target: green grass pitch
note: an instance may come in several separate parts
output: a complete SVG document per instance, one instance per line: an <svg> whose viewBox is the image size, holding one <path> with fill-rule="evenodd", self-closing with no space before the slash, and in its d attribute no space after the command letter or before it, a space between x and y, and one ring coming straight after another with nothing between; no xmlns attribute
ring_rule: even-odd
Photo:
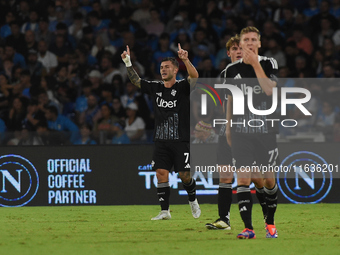
<svg viewBox="0 0 340 255"><path fill-rule="evenodd" d="M189 205L170 205L172 219L167 221L153 221L149 220L159 212L159 206L90 206L68 207L39 207L1 208L0 243L0 255L25 254L110 254L204 254L282 254L286 255L309 254L340 254L340 204L295 205L291 204L280 204L277 211L276 222L279 239L266 239L264 227L259 204L255 204L253 208L253 223L257 238L253 240L237 240L236 235L244 229L236 205L232 205L231 214L232 230L228 231L223 230L215 231L205 229L205 223L213 221L217 218L217 205L209 204L201 204L202 214L199 219L194 219L191 214Z"/></svg>

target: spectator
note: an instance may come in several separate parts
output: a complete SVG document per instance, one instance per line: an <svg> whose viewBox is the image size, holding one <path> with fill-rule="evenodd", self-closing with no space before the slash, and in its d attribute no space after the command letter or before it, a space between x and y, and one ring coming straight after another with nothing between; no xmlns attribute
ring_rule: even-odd
<svg viewBox="0 0 340 255"><path fill-rule="evenodd" d="M145 124L142 118L137 116L138 107L136 103L132 102L132 103L128 104L126 108L126 112L127 118L125 121L125 131L127 135L132 143L142 141L146 139L145 130Z"/></svg>
<svg viewBox="0 0 340 255"><path fill-rule="evenodd" d="M265 53L264 55L269 58L274 58L277 62L279 68L285 66L286 66L286 58L284 53L280 48L278 42L274 39L273 38L269 40L268 45L268 49Z"/></svg>
<svg viewBox="0 0 340 255"><path fill-rule="evenodd" d="M87 99L87 109L84 111L80 113L79 118L79 122L78 120L79 125L87 124L93 126L98 122L101 117L101 113L100 108L98 104L98 100L96 96L94 94L90 94Z"/></svg>
<svg viewBox="0 0 340 255"><path fill-rule="evenodd" d="M39 138L34 134L36 133L30 132L27 127L27 126L24 125L22 128L21 132L20 139L17 145L19 146L36 145L42 145Z"/></svg>
<svg viewBox="0 0 340 255"><path fill-rule="evenodd" d="M101 109L101 116L102 116L95 125L94 128L94 133L96 137L99 137L100 144L103 144L110 143L113 133L113 126L119 119L115 116L113 114L112 107L108 104L103 104L100 109Z"/></svg>
<svg viewBox="0 0 340 255"><path fill-rule="evenodd" d="M26 101L24 98L20 97L15 97L11 104L11 107L8 114L7 125L8 130L11 131L21 130L23 123L24 120L26 116Z"/></svg>
<svg viewBox="0 0 340 255"><path fill-rule="evenodd" d="M75 111L77 112L77 116L78 115L86 110L88 106L87 103L87 99L90 94L91 96L91 87L92 85L90 81L88 80L84 80L82 83L82 94L78 97L76 98L75 107Z"/></svg>
<svg viewBox="0 0 340 255"><path fill-rule="evenodd" d="M126 112L123 106L119 97L114 97L112 101L113 115L117 116L120 120L125 120L126 116Z"/></svg>
<svg viewBox="0 0 340 255"><path fill-rule="evenodd" d="M151 5L150 0L142 0L140 8L136 9L133 13L131 19L138 23L142 28L145 28L151 21L151 17L150 12L149 10Z"/></svg>
<svg viewBox="0 0 340 255"><path fill-rule="evenodd" d="M70 46L66 43L65 38L63 35L57 35L56 38L55 42L51 44L49 48L49 52L50 52L56 56L58 64L67 64L69 60L69 55L71 54L71 50Z"/></svg>
<svg viewBox="0 0 340 255"><path fill-rule="evenodd" d="M27 114L25 119L24 120L24 124L28 131L35 131L36 129L36 125L40 122L46 122L45 113L40 109L39 108L39 103L38 101L33 99L33 100L30 101L27 108Z"/></svg>
<svg viewBox="0 0 340 255"><path fill-rule="evenodd" d="M299 27L295 27L297 28L294 28L293 35L292 37L287 40L290 41L295 41L297 48L304 51L306 54L311 55L313 51L313 46L311 40L307 37L305 35L303 31L303 28Z"/></svg>
<svg viewBox="0 0 340 255"><path fill-rule="evenodd" d="M169 41L170 43L170 38L168 34L164 33L160 36L159 41L159 50L158 50L153 54L151 68L152 71L154 76L159 78L160 80L160 72L159 67L160 69L160 64L163 58L168 57L173 57L175 56L173 52L170 50L169 45L170 47Z"/></svg>
<svg viewBox="0 0 340 255"><path fill-rule="evenodd" d="M308 4L308 8L306 8L303 10L303 14L309 19L314 16L318 14L319 14L320 10L318 7L318 1L316 0L309 0Z"/></svg>
<svg viewBox="0 0 340 255"><path fill-rule="evenodd" d="M113 93L113 88L111 84L105 83L102 85L101 96L103 100L100 104L100 105L107 104L111 106L109 107L112 107Z"/></svg>
<svg viewBox="0 0 340 255"><path fill-rule="evenodd" d="M83 28L87 26L88 24L85 22L83 14L80 12L78 12L74 14L73 18L74 22L73 23L68 29L68 33L74 37L77 41L80 41L82 39L83 35ZM78 1L74 1L72 2L76 2Z"/></svg>
<svg viewBox="0 0 340 255"><path fill-rule="evenodd" d="M206 123L203 121L199 121L196 125L194 130L194 134L195 138L192 143L194 144L205 143L217 143L219 138L216 134L211 125L212 124Z"/></svg>
<svg viewBox="0 0 340 255"><path fill-rule="evenodd" d="M44 67L46 71L46 76L52 76L55 72L56 68L58 65L58 63L57 56L51 52L47 50L48 48L46 41L42 40L38 42L38 61L40 61Z"/></svg>
<svg viewBox="0 0 340 255"><path fill-rule="evenodd" d="M150 35L156 35L158 38L164 31L165 26L164 24L161 20L160 18L160 14L159 10L155 8L151 8L149 11L150 15L150 21L145 27L146 32Z"/></svg>
<svg viewBox="0 0 340 255"><path fill-rule="evenodd" d="M27 68L29 71L32 78L32 81L36 81L39 80L39 79L45 71L43 66L41 62L39 61L38 60L38 53L35 49L31 49L30 51L29 49L27 60Z"/></svg>
<svg viewBox="0 0 340 255"><path fill-rule="evenodd" d="M5 20L5 24L1 26L0 31L0 36L3 40L4 39L10 35L12 34L11 29L11 25L10 27L11 22L16 20L16 18L13 11L9 11L6 13Z"/></svg>
<svg viewBox="0 0 340 255"><path fill-rule="evenodd" d="M92 48L91 50L91 54L92 56L98 58L96 59L101 59L102 55L106 53L106 52L110 52L113 56L116 52L116 48L114 46L110 45L108 38L106 34L101 33L97 35L95 39L95 44Z"/></svg>
<svg viewBox="0 0 340 255"><path fill-rule="evenodd" d="M111 83L113 76L117 75L121 75L121 74L113 65L112 61L112 57L111 53L108 52L104 54L101 60L102 78L103 83L107 83L111 84Z"/></svg>
<svg viewBox="0 0 340 255"><path fill-rule="evenodd" d="M86 124L85 124L80 127L80 132L81 138L80 138L73 143L75 145L93 145L97 144L96 141L91 138L92 127L90 125Z"/></svg>
<svg viewBox="0 0 340 255"><path fill-rule="evenodd" d="M39 122L36 126L37 138L40 144L43 145L51 146L58 145L65 145L70 143L65 139L65 137L61 132L52 130L48 128L48 124L45 122Z"/></svg>
<svg viewBox="0 0 340 255"><path fill-rule="evenodd" d="M52 130L67 132L68 133L65 133L66 137L69 137L69 141L72 143L76 141L78 139L79 135L79 130L77 126L68 118L58 113L58 109L54 106L48 106L47 108L46 106L45 116L47 120L48 124L48 128Z"/></svg>
<svg viewBox="0 0 340 255"><path fill-rule="evenodd" d="M320 4L320 13L316 15L313 16L310 20L308 26L313 28L317 31L320 31L321 29L321 20L325 18L329 20L331 22L331 26L334 31L338 28L338 22L336 18L331 14L330 13L330 5L329 1L325 0L322 0Z"/></svg>
<svg viewBox="0 0 340 255"><path fill-rule="evenodd" d="M39 30L38 19L39 18L38 14L36 10L31 10L29 13L29 21L24 23L21 28L21 33L25 34L27 31L31 30L33 33L38 31Z"/></svg>
<svg viewBox="0 0 340 255"><path fill-rule="evenodd" d="M17 52L16 51L12 44L6 44L5 49L4 59L12 61L14 65L17 65L21 67L21 68L25 68L26 66L26 64L24 56Z"/></svg>
<svg viewBox="0 0 340 255"><path fill-rule="evenodd" d="M88 13L87 17L89 24L92 28L95 36L99 34L99 33L103 33L107 31L108 27L109 26L102 21L104 20L101 20L99 15L98 12L94 11L90 11L92 12Z"/></svg>
<svg viewBox="0 0 340 255"><path fill-rule="evenodd" d="M113 144L130 144L130 140L126 133L124 131L125 122L124 121L120 121L116 123L115 123L113 128L114 134L113 138L111 142Z"/></svg>
<svg viewBox="0 0 340 255"><path fill-rule="evenodd" d="M23 55L25 54L26 45L25 44L25 39L24 35L20 32L20 23L16 21L14 21L10 23L11 33L12 34L7 37L6 38L6 43L7 45L11 45L16 51L17 52Z"/></svg>
<svg viewBox="0 0 340 255"><path fill-rule="evenodd" d="M141 95L139 91L138 93L138 87L134 86L129 80L126 85L126 91L127 93L121 97L121 102L124 108L126 108L128 104L129 104L135 101L136 98Z"/></svg>
<svg viewBox="0 0 340 255"><path fill-rule="evenodd" d="M328 100L324 100L322 106L322 110L319 114L317 118L316 125L317 130L321 131L325 135L326 141L330 142L333 137L333 127L335 123L336 114L334 110L334 108Z"/></svg>
<svg viewBox="0 0 340 255"><path fill-rule="evenodd" d="M31 30L27 30L25 33L25 39L26 47L24 56L27 57L28 53L32 48L32 50L36 50L38 49L38 45L35 39L35 35L33 31Z"/></svg>
<svg viewBox="0 0 340 255"><path fill-rule="evenodd" d="M12 89L12 86L8 84L8 76L4 73L0 73L0 115L3 116L2 114L8 107L10 101Z"/></svg>
<svg viewBox="0 0 340 255"><path fill-rule="evenodd" d="M41 42L39 41L43 40L48 44L46 45L50 45L53 33L48 29L48 25L49 23L48 18L44 17L40 17L39 22L39 27L38 31L35 32L35 38L37 42Z"/></svg>

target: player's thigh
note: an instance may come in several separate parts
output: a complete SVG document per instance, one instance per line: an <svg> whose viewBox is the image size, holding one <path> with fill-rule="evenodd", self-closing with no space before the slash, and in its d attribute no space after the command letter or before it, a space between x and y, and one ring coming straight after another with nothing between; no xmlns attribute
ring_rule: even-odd
<svg viewBox="0 0 340 255"><path fill-rule="evenodd" d="M232 138L233 142L232 147L232 152L233 164L236 168L237 170L241 169L244 173L247 169L248 173L251 169L255 160L255 146L253 140L246 136L242 135L234 135Z"/></svg>
<svg viewBox="0 0 340 255"><path fill-rule="evenodd" d="M262 167L264 169L259 169L262 170L266 170L273 169L273 167L277 167L280 165L279 152L276 140L276 135L274 134L269 134L265 135L259 136L256 143L258 144L256 152L256 159L257 165ZM261 172L265 172L267 171L263 171ZM268 167L271 166L271 168Z"/></svg>
<svg viewBox="0 0 340 255"><path fill-rule="evenodd" d="M154 149L152 159L152 164L153 170L162 169L169 171L172 169L173 165L173 157L172 152L167 143L163 142L155 142L154 147Z"/></svg>
<svg viewBox="0 0 340 255"><path fill-rule="evenodd" d="M174 168L175 172L189 172L190 174L190 146L188 142L179 142L175 143L172 143L171 145L174 158Z"/></svg>

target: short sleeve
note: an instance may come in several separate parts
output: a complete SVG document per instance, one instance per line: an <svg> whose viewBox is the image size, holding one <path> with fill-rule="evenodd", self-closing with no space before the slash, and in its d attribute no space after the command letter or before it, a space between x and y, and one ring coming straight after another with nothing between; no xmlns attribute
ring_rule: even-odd
<svg viewBox="0 0 340 255"><path fill-rule="evenodd" d="M158 85L159 87L159 82L155 81L149 81L142 79L141 80L141 92L146 94L151 95L155 93L157 89Z"/></svg>
<svg viewBox="0 0 340 255"><path fill-rule="evenodd" d="M278 66L277 61L273 58L268 58L268 60L266 62L265 73L267 76L267 77L276 82L278 82L277 73L278 75Z"/></svg>

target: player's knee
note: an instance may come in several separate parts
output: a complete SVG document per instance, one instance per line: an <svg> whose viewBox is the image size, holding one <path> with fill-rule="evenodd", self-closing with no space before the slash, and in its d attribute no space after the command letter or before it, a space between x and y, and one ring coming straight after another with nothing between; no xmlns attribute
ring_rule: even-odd
<svg viewBox="0 0 340 255"><path fill-rule="evenodd" d="M245 178L238 178L237 181L238 186L249 186L251 181L249 180L251 179Z"/></svg>
<svg viewBox="0 0 340 255"><path fill-rule="evenodd" d="M220 178L219 181L219 183L232 183L233 178Z"/></svg>
<svg viewBox="0 0 340 255"><path fill-rule="evenodd" d="M265 179L264 180L264 186L269 189L273 189L276 183L275 178L267 178Z"/></svg>
<svg viewBox="0 0 340 255"><path fill-rule="evenodd" d="M183 183L189 183L191 179L190 172L179 172L179 176Z"/></svg>
<svg viewBox="0 0 340 255"><path fill-rule="evenodd" d="M162 169L157 169L156 171L156 175L158 182L158 183L167 182L168 180L168 173L170 173L166 170Z"/></svg>
<svg viewBox="0 0 340 255"><path fill-rule="evenodd" d="M252 178L251 180L255 185L257 188L261 188L265 185L264 184L263 178Z"/></svg>

